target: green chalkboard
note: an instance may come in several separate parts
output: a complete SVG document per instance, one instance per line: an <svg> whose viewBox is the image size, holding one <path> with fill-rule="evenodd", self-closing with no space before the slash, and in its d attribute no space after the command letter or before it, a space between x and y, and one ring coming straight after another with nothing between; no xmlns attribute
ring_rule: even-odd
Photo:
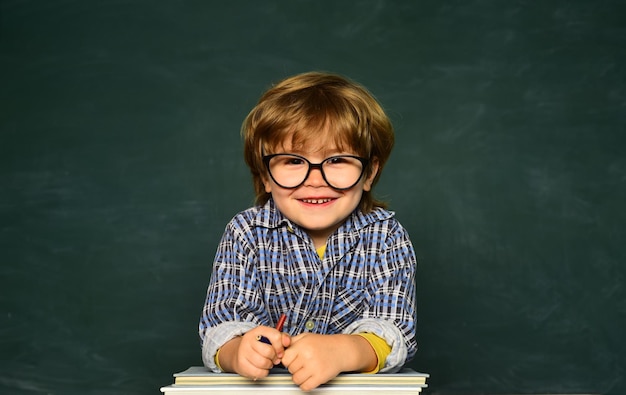
<svg viewBox="0 0 626 395"><path fill-rule="evenodd" d="M626 5L620 1L371 0L357 1L32 1L2 0L0 10L0 394L156 394L175 372L201 363L197 327L216 246L228 219L253 203L252 185L241 155L240 124L263 90L282 77L310 70L325 70L347 75L369 87L389 112L397 132L397 146L375 192L386 199L410 233L418 254L419 352L409 366L431 374L429 394L587 393L626 394L626 247Z"/></svg>

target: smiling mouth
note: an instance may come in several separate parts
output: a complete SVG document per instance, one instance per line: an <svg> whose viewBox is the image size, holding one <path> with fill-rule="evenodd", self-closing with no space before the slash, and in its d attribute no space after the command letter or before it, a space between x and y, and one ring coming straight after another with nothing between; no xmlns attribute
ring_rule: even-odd
<svg viewBox="0 0 626 395"><path fill-rule="evenodd" d="M327 203L333 200L334 199L327 198L323 198L325 199L301 199L302 202L310 204L322 204Z"/></svg>

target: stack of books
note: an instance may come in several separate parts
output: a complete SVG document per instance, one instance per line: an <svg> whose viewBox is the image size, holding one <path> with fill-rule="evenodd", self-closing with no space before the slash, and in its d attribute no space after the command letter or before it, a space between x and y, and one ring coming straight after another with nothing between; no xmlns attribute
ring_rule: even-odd
<svg viewBox="0 0 626 395"><path fill-rule="evenodd" d="M267 377L254 381L232 373L214 373L203 367L191 367L184 371L174 374L174 384L160 388L164 395L212 395L245 393L246 394L278 394L283 395L304 393L292 382L291 375L284 369L273 369ZM315 394L357 394L361 395L378 394L417 394L427 387L426 380L430 375L406 368L396 373L363 374L355 373L347 373L341 374L329 382L309 392Z"/></svg>

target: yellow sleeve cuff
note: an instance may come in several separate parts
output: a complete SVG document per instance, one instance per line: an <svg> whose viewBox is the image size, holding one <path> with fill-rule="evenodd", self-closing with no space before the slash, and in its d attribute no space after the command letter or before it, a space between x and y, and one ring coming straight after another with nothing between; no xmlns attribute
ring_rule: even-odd
<svg viewBox="0 0 626 395"><path fill-rule="evenodd" d="M219 359L219 354L221 349L222 348L218 349L215 355L214 360L215 363L218 368L222 371L223 371L222 367L220 366Z"/></svg>
<svg viewBox="0 0 626 395"><path fill-rule="evenodd" d="M364 338L369 342L373 349L378 359L378 364L374 370L365 373L369 373L373 374L378 372L385 366L385 362L387 357L391 352L391 346L388 345L385 340L375 334L369 332L356 334Z"/></svg>

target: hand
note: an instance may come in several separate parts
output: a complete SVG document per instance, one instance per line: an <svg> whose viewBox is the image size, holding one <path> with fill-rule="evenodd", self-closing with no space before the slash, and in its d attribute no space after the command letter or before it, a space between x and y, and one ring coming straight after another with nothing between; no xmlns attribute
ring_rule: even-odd
<svg viewBox="0 0 626 395"><path fill-rule="evenodd" d="M219 359L220 365L224 371L237 373L242 376L250 378L254 380L261 378L266 377L273 366L280 363L286 347L290 345L291 339L287 334L277 331L276 329L264 326L259 326L242 335L244 336L237 337L224 344L220 350ZM261 336L266 337L272 344L267 344L259 341Z"/></svg>
<svg viewBox="0 0 626 395"><path fill-rule="evenodd" d="M284 352L282 362L292 375L293 382L298 385L304 391L309 391L329 381L342 372L353 371L363 371L372 370L377 361L376 355L368 341L360 336L339 334L335 335L325 335L305 333L291 338L291 344Z"/></svg>

